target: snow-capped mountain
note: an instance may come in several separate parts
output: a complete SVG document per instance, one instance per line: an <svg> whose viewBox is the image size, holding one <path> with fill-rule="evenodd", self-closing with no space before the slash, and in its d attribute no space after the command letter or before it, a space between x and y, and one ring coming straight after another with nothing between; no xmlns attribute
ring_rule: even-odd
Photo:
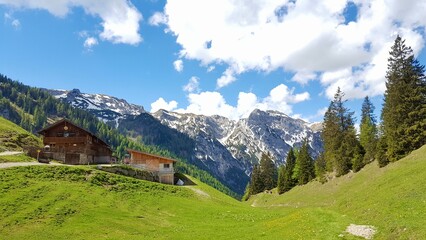
<svg viewBox="0 0 426 240"><path fill-rule="evenodd" d="M144 112L144 107L133 104L128 103L126 100L102 94L93 94L81 93L79 89L74 89L69 91L65 90L55 90L45 89L53 96L58 99L62 99L76 107L86 110L94 114L101 120L105 122L116 121L121 118L127 115L138 115Z"/></svg>
<svg viewBox="0 0 426 240"><path fill-rule="evenodd" d="M280 112L274 111L263 111L256 109L250 114L248 118L233 121L221 116L207 116L169 112L164 110L160 110L153 114L162 123L181 132L186 134L195 140L196 148L196 157L203 162L205 158L210 158L214 161L221 161L222 159L229 164L242 169L248 174L250 172L253 165L258 163L263 153L269 152L272 156L277 165L284 163L287 154L291 147L300 147L305 138L309 141L312 157L317 156L322 149L322 143L320 137L320 124L310 124L298 119L294 119ZM222 158L226 155L226 159Z"/></svg>
<svg viewBox="0 0 426 240"><path fill-rule="evenodd" d="M291 147L300 147L305 139L309 141L311 156L316 157L322 149L322 144L320 136L320 132L311 128L311 125L299 119L294 119L280 112L274 111L263 111L256 109L247 118L239 120L228 136L222 141L229 151L232 153L233 157L242 161L251 161L247 165L257 164L261 157L262 153L270 153L273 159L277 165L284 164L288 152Z"/></svg>
<svg viewBox="0 0 426 240"><path fill-rule="evenodd" d="M284 163L287 154L291 147L300 147L304 139L308 139L312 156L316 157L322 149L320 134L322 123L308 123L299 119L294 119L280 112L255 110L246 118L236 121L220 116L206 116L187 113L179 113L160 110L152 114L145 112L143 107L131 104L124 100L101 94L90 94L82 93L77 89L69 91L59 90L47 90L55 97L71 104L75 107L90 111L103 121L115 127L121 132L150 145L157 145L194 164L209 172L235 192L242 194L254 164L258 164L263 153L270 153L277 166Z"/></svg>
<svg viewBox="0 0 426 240"><path fill-rule="evenodd" d="M236 122L230 120L224 117L218 116L207 116L191 114L185 114L170 112L164 110L160 110L152 114L152 115L165 125L189 136L194 142L194 148L192 152L191 160L197 162L201 162L203 167L215 176L221 181L226 183L231 189L239 193L242 193L248 180L248 170L251 166L246 164L245 161L241 161L233 157L227 146L221 142L235 127Z"/></svg>

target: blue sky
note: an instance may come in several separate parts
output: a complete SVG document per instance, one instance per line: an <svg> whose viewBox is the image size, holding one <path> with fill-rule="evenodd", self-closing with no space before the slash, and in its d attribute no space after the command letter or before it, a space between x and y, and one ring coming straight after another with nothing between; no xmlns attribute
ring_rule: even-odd
<svg viewBox="0 0 426 240"><path fill-rule="evenodd" d="M75 88L87 93L103 93L125 99L131 103L142 105L149 111L164 108L168 110L210 115L217 114L236 119L245 117L255 108L275 110L313 122L322 120L322 114L339 85L349 98L348 106L359 115L362 98L366 95L371 96L379 114L383 97L387 54L397 34L405 38L422 64L426 64L425 35L426 20L423 15L426 10L426 1L400 1L360 0L352 1L340 0L318 1L308 0L288 1L198 0L138 1L116 0L64 0L52 1L30 0L0 0L0 53L0 73L32 86L68 90Z"/></svg>

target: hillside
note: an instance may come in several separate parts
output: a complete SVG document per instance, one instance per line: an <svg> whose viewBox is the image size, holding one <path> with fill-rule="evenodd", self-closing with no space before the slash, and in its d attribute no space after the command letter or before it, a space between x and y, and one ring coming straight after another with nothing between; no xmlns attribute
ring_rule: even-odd
<svg viewBox="0 0 426 240"><path fill-rule="evenodd" d="M376 239L422 239L426 234L426 182L426 145L404 158L383 168L378 168L377 163L373 163L365 167L360 172L355 174L351 173L339 178L334 179L324 184L317 182L312 182L304 186L299 186L280 196L276 194L260 194L251 198L249 203L258 207L265 207L271 209L291 208L301 209L318 209L332 212L347 222L350 218L352 223L376 226L377 230Z"/></svg>
<svg viewBox="0 0 426 240"><path fill-rule="evenodd" d="M32 166L7 169L0 169L0 237L6 239L175 239L277 239L289 235L296 227L303 233L308 228L314 230L303 234L309 238L326 239L336 236L343 230L347 222L336 222L335 216L323 210L306 211L290 208L280 208L279 211L252 207L237 201L192 178L197 185L182 187L163 185L106 173L87 167L45 166ZM307 224L300 225L307 220Z"/></svg>
<svg viewBox="0 0 426 240"><path fill-rule="evenodd" d="M12 122L7 120L0 116L0 152L7 151L22 151L24 147L41 147L42 145L41 140L32 134Z"/></svg>
<svg viewBox="0 0 426 240"><path fill-rule="evenodd" d="M241 203L206 185L192 178L196 185L182 187L163 185L102 172L90 167L40 166L0 169L0 236L6 239L97 239L101 238L114 239L292 239L361 239L344 232L350 224L371 225L378 229L374 239L420 239L426 235L425 225L426 183L426 145L404 159L380 169L375 164L371 164L358 173L335 179L323 185L317 182L298 187L283 195L265 193L255 196L247 203Z"/></svg>

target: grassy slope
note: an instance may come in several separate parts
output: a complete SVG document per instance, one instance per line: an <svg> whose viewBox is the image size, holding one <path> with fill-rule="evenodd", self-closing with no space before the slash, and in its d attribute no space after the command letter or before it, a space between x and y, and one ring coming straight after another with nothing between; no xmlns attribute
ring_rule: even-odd
<svg viewBox="0 0 426 240"><path fill-rule="evenodd" d="M0 156L0 163L15 162L28 162L35 161L37 160L24 154L19 154L17 155L12 155Z"/></svg>
<svg viewBox="0 0 426 240"><path fill-rule="evenodd" d="M51 166L47 165L4 169L0 169L0 239L174 239L280 239L284 237L288 239L304 237L318 239L329 239L336 236L346 227L346 223L340 223L333 212L316 208L308 211L291 208L280 208L279 211L261 208L255 208L237 201L194 179L197 186L181 187L163 185L106 173L87 167Z"/></svg>
<svg viewBox="0 0 426 240"><path fill-rule="evenodd" d="M7 151L5 150L14 151L21 151L23 147L28 146L42 146L41 140L25 130L17 125L7 120L0 116L0 151Z"/></svg>
<svg viewBox="0 0 426 240"><path fill-rule="evenodd" d="M384 168L378 168L376 162L367 166L357 174L350 174L333 180L325 184L315 182L295 188L289 192L279 196L275 194L261 194L252 198L249 202L270 208L279 208L283 206L287 208L310 209L319 209L332 212L340 217L342 221L351 219L351 223L372 225L378 228L377 239L423 239L426 233L426 145L415 151L407 157Z"/></svg>
<svg viewBox="0 0 426 240"><path fill-rule="evenodd" d="M350 174L323 185L315 182L295 189L281 196L274 194L261 194L253 197L249 203L241 203L192 178L197 186L183 187L171 186L148 182L102 172L85 166L74 167L60 166L36 166L5 169L0 169L0 239L342 239L339 235L343 233L343 239L358 239L343 232L350 223L372 225L378 228L377 239L422 239L426 234L426 145L406 158L381 169L372 164L356 174ZM254 204L259 207L253 207L249 205Z"/></svg>

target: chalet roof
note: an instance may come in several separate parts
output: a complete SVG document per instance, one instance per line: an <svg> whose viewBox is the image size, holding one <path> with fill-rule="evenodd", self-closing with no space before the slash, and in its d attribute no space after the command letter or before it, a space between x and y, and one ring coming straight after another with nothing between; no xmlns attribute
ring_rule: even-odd
<svg viewBox="0 0 426 240"><path fill-rule="evenodd" d="M148 153L132 149L127 149L127 152L130 152L128 153L133 152L138 153L150 156L159 158L172 161L175 162L177 162L177 160L166 157L165 157L158 155Z"/></svg>
<svg viewBox="0 0 426 240"><path fill-rule="evenodd" d="M58 121L42 129L37 132L38 133L44 136L44 132L50 130L50 129L59 125L65 122L66 123L71 125L84 131L90 135L94 138L98 139L100 142L109 147L109 145L104 141L97 136L91 132L81 127L67 119L64 118L64 119Z"/></svg>

